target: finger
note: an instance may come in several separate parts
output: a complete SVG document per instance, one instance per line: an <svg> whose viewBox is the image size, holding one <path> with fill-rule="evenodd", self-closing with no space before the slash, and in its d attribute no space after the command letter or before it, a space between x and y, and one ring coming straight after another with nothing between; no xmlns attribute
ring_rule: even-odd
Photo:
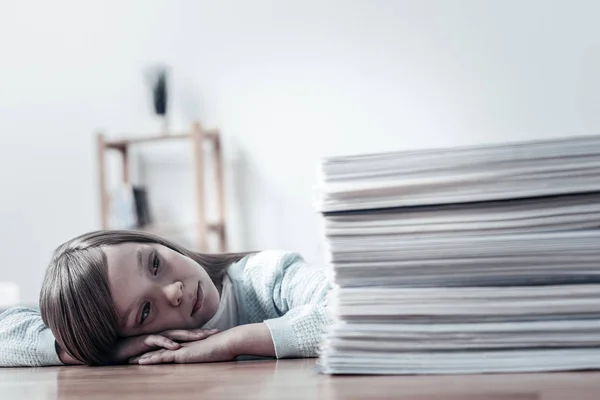
<svg viewBox="0 0 600 400"><path fill-rule="evenodd" d="M153 355L160 354L165 351L167 351L165 349L161 349L159 350L149 351L147 352L131 358L129 361L130 364L138 364L140 359L145 358L149 358L153 356Z"/></svg>
<svg viewBox="0 0 600 400"><path fill-rule="evenodd" d="M144 353L144 354L134 357L133 357L128 360L128 364L135 365L139 365L139 361L146 355L151 354L149 353ZM147 357L149 357L148 355Z"/></svg>
<svg viewBox="0 0 600 400"><path fill-rule="evenodd" d="M167 350L159 350L154 352L148 353L144 355L138 360L138 364L143 365L149 365L167 363L172 363L175 358L175 352Z"/></svg>
<svg viewBox="0 0 600 400"><path fill-rule="evenodd" d="M215 333L219 332L219 329L213 328L215 329L205 329L199 328L201 329L192 329L189 331L194 332L204 332Z"/></svg>
<svg viewBox="0 0 600 400"><path fill-rule="evenodd" d="M128 360L128 364L134 365L138 364L139 360L141 357L142 356L138 356L136 357L131 358Z"/></svg>
<svg viewBox="0 0 600 400"><path fill-rule="evenodd" d="M161 335L150 335L144 339L144 344L147 350L158 348L163 348L171 350L175 350L180 349L181 345L166 337Z"/></svg>
<svg viewBox="0 0 600 400"><path fill-rule="evenodd" d="M194 341L206 338L218 332L219 331L215 329L209 330L196 329L198 330L174 330L166 331L160 334L170 339L178 341Z"/></svg>

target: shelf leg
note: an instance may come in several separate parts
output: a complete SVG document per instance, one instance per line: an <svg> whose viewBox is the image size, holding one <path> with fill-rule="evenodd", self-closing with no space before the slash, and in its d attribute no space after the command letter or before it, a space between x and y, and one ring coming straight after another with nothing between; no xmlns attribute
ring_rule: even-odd
<svg viewBox="0 0 600 400"><path fill-rule="evenodd" d="M217 215L219 227L218 231L219 239L219 251L223 252L227 251L226 234L225 213L224 180L222 147L220 133L216 132L214 139L214 146L215 152L214 156L217 185Z"/></svg>
<svg viewBox="0 0 600 400"><path fill-rule="evenodd" d="M129 154L127 146L123 146L120 150L122 158L122 177L124 185L129 183Z"/></svg>
<svg viewBox="0 0 600 400"><path fill-rule="evenodd" d="M108 196L106 188L105 163L105 157L106 143L103 133L97 133L97 156L99 184L100 212L101 229L108 229Z"/></svg>
<svg viewBox="0 0 600 400"><path fill-rule="evenodd" d="M192 127L192 136L194 151L195 175L196 181L197 209L198 249L202 252L207 252L207 239L208 233L206 217L205 196L205 164L204 149L205 133L200 124L196 123Z"/></svg>

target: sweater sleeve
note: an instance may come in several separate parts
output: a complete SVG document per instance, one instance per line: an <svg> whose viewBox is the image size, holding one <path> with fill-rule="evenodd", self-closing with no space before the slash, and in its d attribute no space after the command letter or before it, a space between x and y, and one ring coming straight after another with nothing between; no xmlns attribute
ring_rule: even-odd
<svg viewBox="0 0 600 400"><path fill-rule="evenodd" d="M275 308L277 317L268 319L264 321L270 330L277 358L308 357L314 357L318 355L319 347L328 327L333 321L328 308L327 297L330 287L323 268L306 263L302 257L296 253L272 251L257 254L253 264L260 268L262 278L255 283L266 289L266 294L270 297L264 299L265 303Z"/></svg>
<svg viewBox="0 0 600 400"><path fill-rule="evenodd" d="M15 307L10 309L2 314L0 314L0 367L32 367L62 365L56 351L55 340L50 330L44 324L38 311L29 308L19 307Z"/></svg>

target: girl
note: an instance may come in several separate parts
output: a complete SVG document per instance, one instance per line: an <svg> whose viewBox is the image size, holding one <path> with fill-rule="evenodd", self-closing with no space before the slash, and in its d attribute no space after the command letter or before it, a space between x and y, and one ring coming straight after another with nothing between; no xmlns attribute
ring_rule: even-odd
<svg viewBox="0 0 600 400"><path fill-rule="evenodd" d="M40 296L40 312L23 308L14 308L0 316L0 366L36 366L70 364L102 365L127 362L140 364L213 362L232 360L241 355L283 358L316 356L321 339L332 318L327 307L326 297L330 287L322 269L306 264L298 254L278 251L265 251L256 253L212 254L195 253L171 242L150 234L133 231L97 231L80 236L65 243L56 250L46 273Z"/></svg>

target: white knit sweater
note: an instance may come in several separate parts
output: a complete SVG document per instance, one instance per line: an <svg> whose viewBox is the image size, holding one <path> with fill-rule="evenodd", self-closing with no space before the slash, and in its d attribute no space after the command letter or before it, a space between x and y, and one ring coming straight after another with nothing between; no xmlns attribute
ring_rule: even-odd
<svg viewBox="0 0 600 400"><path fill-rule="evenodd" d="M317 357L319 345L327 328L333 321L327 306L327 296L330 286L323 269L306 263L299 254L287 252L270 250L246 257L228 268L228 275L232 281L238 312L238 325L261 322L265 322L268 326L272 336L277 358L306 357ZM39 366L62 365L56 353L55 341L50 330L44 325L37 310L19 307L11 309L0 315L0 366Z"/></svg>

